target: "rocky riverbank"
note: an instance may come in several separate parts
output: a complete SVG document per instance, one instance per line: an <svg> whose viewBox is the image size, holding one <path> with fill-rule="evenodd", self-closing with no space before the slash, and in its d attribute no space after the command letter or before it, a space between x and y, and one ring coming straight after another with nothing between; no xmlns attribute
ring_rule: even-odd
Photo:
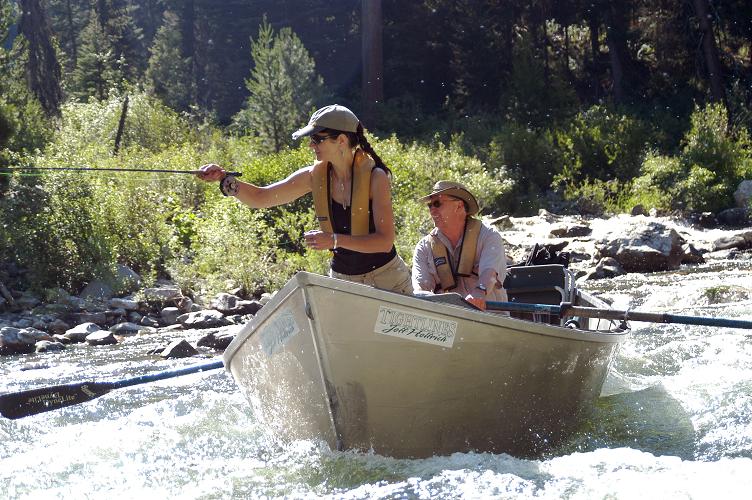
<svg viewBox="0 0 752 500"><path fill-rule="evenodd" d="M239 291L219 294L202 307L171 282L160 282L154 287L143 288L137 275L126 267L120 270L124 293L117 294L105 283L93 282L77 297L60 290L45 300L7 287L0 282L0 354L7 355L57 351L73 344L85 344L91 347L116 344L131 336L151 335L182 330L199 330L198 342L190 343L184 338L170 343L155 353L165 357L184 357L197 354L199 349L224 350L240 327L252 318L271 296L266 294L258 299L241 297ZM644 273L673 270L683 265L693 265L715 260L752 259L752 228L709 227L701 218L695 221L642 215L620 215L609 218L588 218L580 216L561 216L542 210L537 216L521 218L505 216L486 220L499 230L504 238L510 264L525 262L536 244L545 249L551 259L566 259L579 280L603 279L627 273Z"/></svg>

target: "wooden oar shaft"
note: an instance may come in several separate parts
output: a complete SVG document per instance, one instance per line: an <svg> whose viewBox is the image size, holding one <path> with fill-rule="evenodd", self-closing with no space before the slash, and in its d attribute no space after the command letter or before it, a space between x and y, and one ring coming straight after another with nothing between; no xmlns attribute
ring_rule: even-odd
<svg viewBox="0 0 752 500"><path fill-rule="evenodd" d="M574 316L615 320L696 325L705 326L715 326L745 329L752 329L752 321L744 320L698 316L676 315L672 314L610 309L576 306L566 303L558 305L487 301L486 309L549 314L555 314L564 317L570 317Z"/></svg>
<svg viewBox="0 0 752 500"><path fill-rule="evenodd" d="M162 173L185 174L197 175L201 170L181 170L159 169L118 168L101 168L79 167L13 167L11 168L0 168L0 171L35 171L42 170L65 171L91 171L95 172L99 171L118 172ZM242 172L227 172L227 175L238 177L242 176Z"/></svg>

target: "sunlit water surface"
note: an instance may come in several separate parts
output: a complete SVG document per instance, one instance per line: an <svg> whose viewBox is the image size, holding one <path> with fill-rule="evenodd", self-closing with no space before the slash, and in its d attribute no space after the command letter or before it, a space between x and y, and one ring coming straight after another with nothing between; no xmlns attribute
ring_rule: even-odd
<svg viewBox="0 0 752 500"><path fill-rule="evenodd" d="M0 419L0 498L168 498L193 499L279 497L394 498L748 498L752 487L752 331L710 327L634 323L632 334L619 353L592 418L570 442L537 459L521 459L502 454L463 453L417 460L399 460L367 453L335 452L316 442L279 443L266 436L230 376L221 370L116 390L91 402L18 420ZM723 262L666 274L628 275L617 280L589 283L587 288L620 309L752 319L752 265L746 262ZM144 353L167 340L147 336L128 339L120 346L95 348L74 345L65 352L0 358L0 393L48 385L94 379L114 380L198 362L194 360L158 361Z"/></svg>

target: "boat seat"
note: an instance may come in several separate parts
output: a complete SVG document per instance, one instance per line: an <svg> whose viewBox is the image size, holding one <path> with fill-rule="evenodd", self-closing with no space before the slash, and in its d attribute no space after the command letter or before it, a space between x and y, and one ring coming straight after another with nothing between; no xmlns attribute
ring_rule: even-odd
<svg viewBox="0 0 752 500"><path fill-rule="evenodd" d="M503 285L506 290L509 302L558 305L562 302L570 302L574 299L575 285L573 274L562 265L558 264L510 267ZM513 317L554 324L561 324L559 315L535 313L521 313L513 312Z"/></svg>

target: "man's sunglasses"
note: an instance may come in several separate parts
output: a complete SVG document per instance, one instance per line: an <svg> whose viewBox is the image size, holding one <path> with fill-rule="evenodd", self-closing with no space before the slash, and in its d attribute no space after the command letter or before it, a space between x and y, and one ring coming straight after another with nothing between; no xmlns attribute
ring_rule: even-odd
<svg viewBox="0 0 752 500"><path fill-rule="evenodd" d="M331 138L335 138L339 136L341 134L329 134L331 135L322 136L312 135L311 134L310 139L313 143L318 145L319 144L325 140Z"/></svg>
<svg viewBox="0 0 752 500"><path fill-rule="evenodd" d="M427 203L427 208L428 206L429 210L432 208L440 208L443 204L444 202L449 201L462 201L457 198L448 198L443 202L439 199L435 199Z"/></svg>

